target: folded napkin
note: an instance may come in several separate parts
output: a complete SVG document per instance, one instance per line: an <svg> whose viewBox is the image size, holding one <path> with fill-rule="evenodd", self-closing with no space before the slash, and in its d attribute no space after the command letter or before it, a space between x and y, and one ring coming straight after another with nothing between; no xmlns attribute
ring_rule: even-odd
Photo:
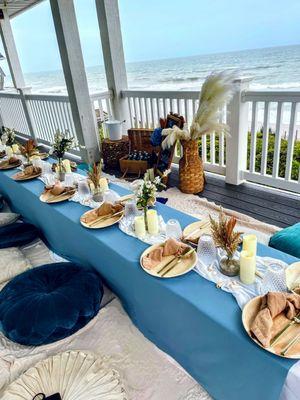
<svg viewBox="0 0 300 400"><path fill-rule="evenodd" d="M172 255L176 256L180 256L189 246L186 245L172 238L170 238L161 246L156 248L143 257L143 265L145 268L150 270L154 268L162 261L163 257L172 256Z"/></svg>
<svg viewBox="0 0 300 400"><path fill-rule="evenodd" d="M112 215L123 210L125 208L120 204L103 203L100 207L90 212L81 219L85 223L90 223L102 216L107 216Z"/></svg>
<svg viewBox="0 0 300 400"><path fill-rule="evenodd" d="M251 331L264 347L268 347L272 338L273 319L280 314L281 314L283 311L288 319L292 320L300 310L300 295L278 292L268 292L262 299L261 305L260 309L255 318L251 326Z"/></svg>
<svg viewBox="0 0 300 400"><path fill-rule="evenodd" d="M65 190L65 187L59 182L55 184L51 190L50 188L50 193L54 195L58 195L62 194Z"/></svg>
<svg viewBox="0 0 300 400"><path fill-rule="evenodd" d="M8 163L10 164L14 164L20 161L19 160L17 157L13 156L9 158Z"/></svg>
<svg viewBox="0 0 300 400"><path fill-rule="evenodd" d="M30 166L25 167L24 171L23 172L24 175L26 176L30 176L36 174L41 173L41 168L30 165Z"/></svg>

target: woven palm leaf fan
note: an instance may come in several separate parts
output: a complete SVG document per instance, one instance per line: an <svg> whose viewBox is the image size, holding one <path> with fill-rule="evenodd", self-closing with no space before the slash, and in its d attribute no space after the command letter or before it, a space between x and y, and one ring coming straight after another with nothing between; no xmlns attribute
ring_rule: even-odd
<svg viewBox="0 0 300 400"><path fill-rule="evenodd" d="M123 386L121 383L119 375L115 370L105 368L101 360L95 354L78 351L71 351L58 354L40 362L35 366L29 369L15 381L10 384L1 398L3 400L31 400L37 393L43 393L47 396L57 393L60 393L62 400L128 400Z"/></svg>

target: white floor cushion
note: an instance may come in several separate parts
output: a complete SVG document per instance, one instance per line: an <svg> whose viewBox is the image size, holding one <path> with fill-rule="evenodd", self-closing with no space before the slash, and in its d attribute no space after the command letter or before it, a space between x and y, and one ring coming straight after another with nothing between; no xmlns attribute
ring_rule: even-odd
<svg viewBox="0 0 300 400"><path fill-rule="evenodd" d="M19 248L15 247L10 247L12 248L0 249L0 289L2 289L8 281L9 281L15 276L33 267L28 259L24 255Z"/></svg>
<svg viewBox="0 0 300 400"><path fill-rule="evenodd" d="M2 396L2 400L32 400L35 395L42 393L48 396L59 392L63 400L129 400L126 394L117 371L104 367L101 358L91 353L87 353L79 351L70 351L61 353L40 362L35 366L31 368L9 386Z"/></svg>
<svg viewBox="0 0 300 400"><path fill-rule="evenodd" d="M19 214L8 212L0 212L0 227L4 227L5 226L13 223L17 221L19 217Z"/></svg>
<svg viewBox="0 0 300 400"><path fill-rule="evenodd" d="M155 345L145 338L142 334L133 324L123 309L119 300L115 299L104 307L99 313L88 325L73 335L59 342L44 346L36 347L27 347L18 345L10 341L0 334L0 391L12 381L16 379L26 370L42 360L63 351L78 350L92 352L98 355L103 361L105 367L118 371L129 399L134 400L207 400L211 398L203 388L180 367L174 360L158 349Z"/></svg>

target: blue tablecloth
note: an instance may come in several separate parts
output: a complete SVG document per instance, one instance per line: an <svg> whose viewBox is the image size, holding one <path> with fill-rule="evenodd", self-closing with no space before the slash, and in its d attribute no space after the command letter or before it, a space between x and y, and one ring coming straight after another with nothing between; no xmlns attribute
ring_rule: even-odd
<svg viewBox="0 0 300 400"><path fill-rule="evenodd" d="M41 229L53 250L70 260L95 267L122 301L125 308L133 321L146 336L163 350L175 358L215 399L234 400L273 400L278 399L288 372L295 361L283 359L264 351L251 341L244 330L241 321L241 312L234 299L230 294L216 288L214 284L204 279L193 271L181 277L165 280L152 277L144 272L139 265L139 257L147 245L123 233L115 226L102 230L89 230L82 227L79 222L80 217L87 208L73 201L50 205L40 202L39 197L43 189L43 183L38 180L27 182L15 182L10 177L15 171L0 171L0 190L9 201L13 209ZM157 204L158 211L167 219L176 217L184 227L195 220L194 218L163 205ZM290 263L297 259L259 244L258 255L274 257ZM112 185L121 195L127 191L117 186Z"/></svg>

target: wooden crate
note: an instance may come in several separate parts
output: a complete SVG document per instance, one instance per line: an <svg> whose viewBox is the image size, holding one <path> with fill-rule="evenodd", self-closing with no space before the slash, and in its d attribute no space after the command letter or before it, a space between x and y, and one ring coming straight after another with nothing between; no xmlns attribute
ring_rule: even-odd
<svg viewBox="0 0 300 400"><path fill-rule="evenodd" d="M143 160L129 160L128 155L123 157L119 160L120 168L121 172L123 172L124 176L128 174L136 174L138 177L142 175L147 171L148 167L148 162Z"/></svg>
<svg viewBox="0 0 300 400"><path fill-rule="evenodd" d="M143 128L132 128L128 130L128 135L130 143L130 150L131 152L135 150L140 151L146 151L151 154L152 152L153 151L158 152L160 148L161 147L152 147L150 139L152 134L154 130L153 129Z"/></svg>

